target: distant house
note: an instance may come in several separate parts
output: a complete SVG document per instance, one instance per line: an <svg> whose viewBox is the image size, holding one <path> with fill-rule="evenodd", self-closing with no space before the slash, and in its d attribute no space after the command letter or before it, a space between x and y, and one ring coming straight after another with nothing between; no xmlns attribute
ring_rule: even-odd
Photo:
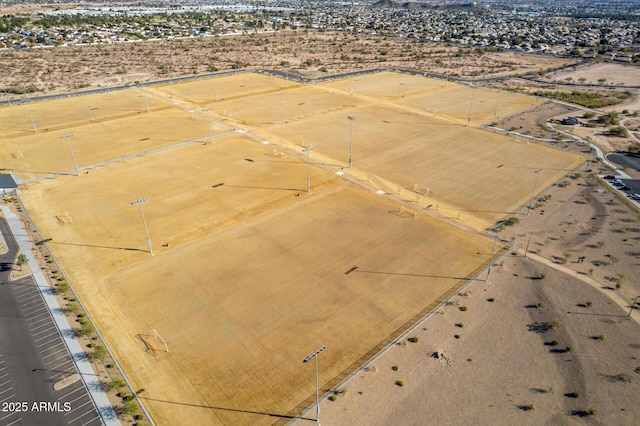
<svg viewBox="0 0 640 426"><path fill-rule="evenodd" d="M579 119L576 117L569 117L562 120L561 121L562 124L565 125L576 125L580 123Z"/></svg>

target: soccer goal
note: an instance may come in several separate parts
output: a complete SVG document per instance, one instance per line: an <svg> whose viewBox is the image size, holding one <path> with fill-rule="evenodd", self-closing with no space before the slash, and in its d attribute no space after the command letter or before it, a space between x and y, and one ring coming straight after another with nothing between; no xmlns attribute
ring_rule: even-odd
<svg viewBox="0 0 640 426"><path fill-rule="evenodd" d="M430 194L430 189L421 185L417 184L414 184L414 186L412 189L413 192L426 196Z"/></svg>
<svg viewBox="0 0 640 426"><path fill-rule="evenodd" d="M285 158L288 156L284 153L274 149L272 155L275 158Z"/></svg>
<svg viewBox="0 0 640 426"><path fill-rule="evenodd" d="M416 219L419 215L419 213L413 210L408 209L403 206L401 206L400 210L401 214L404 214L415 217Z"/></svg>
<svg viewBox="0 0 640 426"><path fill-rule="evenodd" d="M73 222L72 218L68 211L65 211L56 216L56 218L59 222L61 225L72 224Z"/></svg>
<svg viewBox="0 0 640 426"><path fill-rule="evenodd" d="M165 354L169 352L168 346L166 342L159 333L156 329L152 329L151 334L139 334L138 337L144 344L145 346L144 352L155 357Z"/></svg>
<svg viewBox="0 0 640 426"><path fill-rule="evenodd" d="M24 158L24 157L23 153L19 150L11 154L15 159L20 159Z"/></svg>

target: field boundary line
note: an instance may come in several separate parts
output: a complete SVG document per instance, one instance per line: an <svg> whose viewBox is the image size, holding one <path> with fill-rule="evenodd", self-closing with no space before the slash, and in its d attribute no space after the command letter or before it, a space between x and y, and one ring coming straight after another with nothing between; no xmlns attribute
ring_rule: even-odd
<svg viewBox="0 0 640 426"><path fill-rule="evenodd" d="M319 400L323 401L327 399L331 391L340 388L348 383L359 374L389 351L393 347L420 326L459 293L477 281L487 281L479 279L489 268L490 261L493 266L516 249L518 243L513 243L510 247L501 249L500 253L494 259L480 265L468 274L464 280L460 280L409 320L405 325L400 327L336 376L320 387L322 395ZM306 414L315 408L316 394L314 393L285 415L294 418L293 420L282 419L273 424L278 426L293 425L300 420L307 420Z"/></svg>

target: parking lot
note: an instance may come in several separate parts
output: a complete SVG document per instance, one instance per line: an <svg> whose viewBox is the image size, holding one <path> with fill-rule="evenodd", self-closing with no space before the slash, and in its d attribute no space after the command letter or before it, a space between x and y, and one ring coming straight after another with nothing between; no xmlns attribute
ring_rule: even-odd
<svg viewBox="0 0 640 426"><path fill-rule="evenodd" d="M76 380L77 370L55 324L31 275L13 281L9 280L9 274L17 254L17 246L3 218L0 226L8 251L0 255L0 425L28 424L57 425L100 425L102 422L82 380ZM60 385L62 379L67 379L67 386Z"/></svg>
<svg viewBox="0 0 640 426"><path fill-rule="evenodd" d="M619 178L612 175L607 175L602 178L608 181L610 185L628 198L633 199L636 201L640 201L640 197L635 197L632 195L636 194L640 195L640 179L631 179Z"/></svg>

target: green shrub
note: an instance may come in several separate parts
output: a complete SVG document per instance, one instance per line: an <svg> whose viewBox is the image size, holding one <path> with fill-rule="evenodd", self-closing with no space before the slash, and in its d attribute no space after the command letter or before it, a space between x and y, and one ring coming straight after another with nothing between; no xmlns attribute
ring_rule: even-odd
<svg viewBox="0 0 640 426"><path fill-rule="evenodd" d="M404 380L397 380L395 383L396 385L400 387L404 387L406 385L406 381Z"/></svg>
<svg viewBox="0 0 640 426"><path fill-rule="evenodd" d="M461 323L456 323L455 326L461 328L465 327L464 326L464 324L460 322Z"/></svg>
<svg viewBox="0 0 640 426"><path fill-rule="evenodd" d="M466 306L463 306L459 307L459 310L465 312L463 311L467 311L468 308Z"/></svg>
<svg viewBox="0 0 640 426"><path fill-rule="evenodd" d="M492 297L492 298L487 299L488 302L494 302L495 300L496 299Z"/></svg>
<svg viewBox="0 0 640 426"><path fill-rule="evenodd" d="M398 371L399 367L396 365L395 365L390 368L394 371Z"/></svg>
<svg viewBox="0 0 640 426"><path fill-rule="evenodd" d="M331 395L330 395L328 399L331 401L336 401L338 399L337 395L333 394Z"/></svg>
<svg viewBox="0 0 640 426"><path fill-rule="evenodd" d="M419 337L414 336L412 337L411 337L407 339L408 341L413 343L417 343L419 339L417 338Z"/></svg>

